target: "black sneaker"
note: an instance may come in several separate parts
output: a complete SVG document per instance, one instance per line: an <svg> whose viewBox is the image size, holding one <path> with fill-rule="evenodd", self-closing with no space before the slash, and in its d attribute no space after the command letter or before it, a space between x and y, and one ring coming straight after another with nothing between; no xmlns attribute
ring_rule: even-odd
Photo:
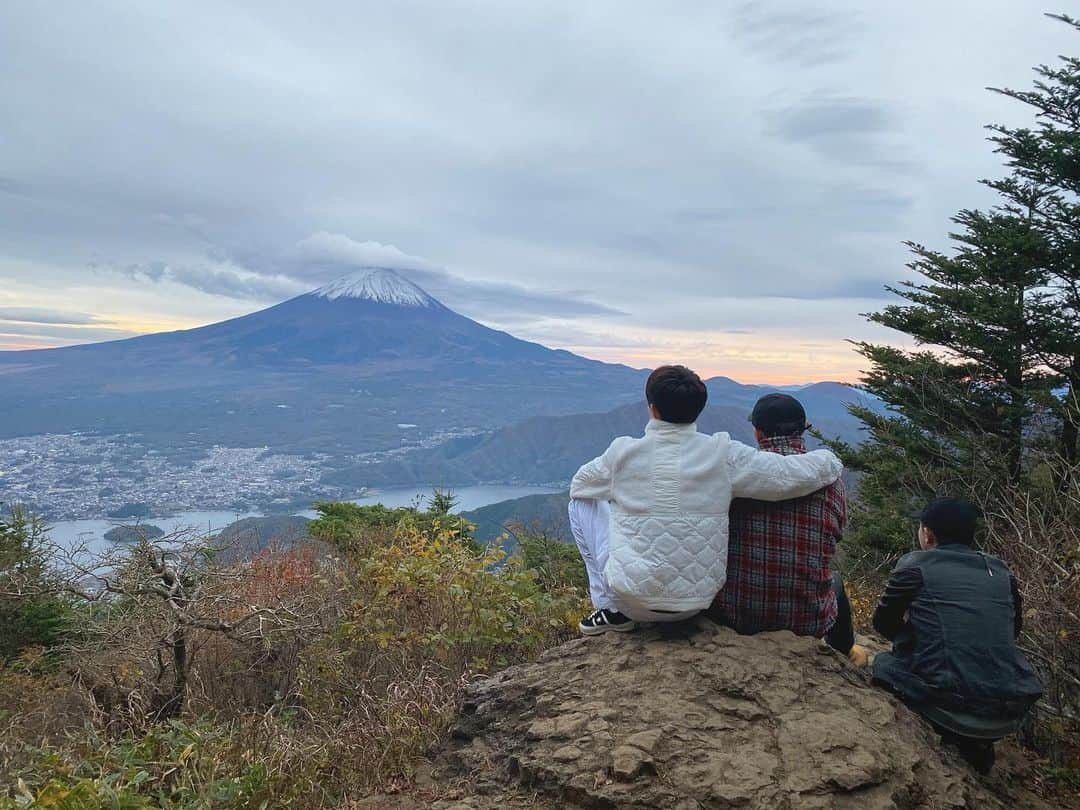
<svg viewBox="0 0 1080 810"><path fill-rule="evenodd" d="M994 766L996 757L993 742L982 742L960 747L960 752L962 756L973 768L980 775L989 776Z"/></svg>
<svg viewBox="0 0 1080 810"><path fill-rule="evenodd" d="M581 620L579 624L580 631L586 635L598 635L609 631L622 632L633 630L636 626L636 622L617 611L604 609L600 609Z"/></svg>
<svg viewBox="0 0 1080 810"><path fill-rule="evenodd" d="M968 738L954 733L945 731L941 735L942 744L954 746L962 758L980 775L989 775L993 768L996 760L994 745L994 741Z"/></svg>

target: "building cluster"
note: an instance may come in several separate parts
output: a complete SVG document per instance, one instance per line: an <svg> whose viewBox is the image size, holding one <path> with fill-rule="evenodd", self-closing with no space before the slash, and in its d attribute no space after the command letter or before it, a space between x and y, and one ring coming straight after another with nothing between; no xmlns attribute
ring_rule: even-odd
<svg viewBox="0 0 1080 810"><path fill-rule="evenodd" d="M267 447L249 448L214 446L162 449L138 434L95 435L82 433L46 434L0 440L0 504L25 504L54 521L104 517L127 504L145 504L152 515L187 510L215 510L276 511L293 507L307 508L314 500L358 497L356 486L346 488L326 483L326 474L343 466L375 465L439 445L451 439L478 433L475 428L449 429L426 433L409 426L397 447L365 453L332 454L327 452L285 453Z"/></svg>
<svg viewBox="0 0 1080 810"><path fill-rule="evenodd" d="M126 504L145 503L155 515L188 509L270 508L316 498L331 498L343 495L319 481L328 468L329 455L316 453L301 456L274 452L264 448L238 448L214 446L199 451L186 450L172 453L148 446L141 437L133 434L98 436L79 434L49 434L0 440L0 504L24 503L55 521L104 516Z"/></svg>

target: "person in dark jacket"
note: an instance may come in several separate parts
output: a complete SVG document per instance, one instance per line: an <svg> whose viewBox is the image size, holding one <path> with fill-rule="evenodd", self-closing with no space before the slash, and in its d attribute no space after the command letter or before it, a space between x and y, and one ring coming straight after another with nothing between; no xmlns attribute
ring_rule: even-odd
<svg viewBox="0 0 1080 810"><path fill-rule="evenodd" d="M872 674L933 725L945 743L955 745L966 760L981 773L988 773L994 764L993 742L1017 730L1043 690L1039 681L1015 642L1022 628L1022 603L1017 581L1002 561L973 548L979 512L971 503L955 498L939 498L929 503L920 515L919 550L905 556L897 563L873 616L874 629L893 642L892 652L876 655Z"/></svg>

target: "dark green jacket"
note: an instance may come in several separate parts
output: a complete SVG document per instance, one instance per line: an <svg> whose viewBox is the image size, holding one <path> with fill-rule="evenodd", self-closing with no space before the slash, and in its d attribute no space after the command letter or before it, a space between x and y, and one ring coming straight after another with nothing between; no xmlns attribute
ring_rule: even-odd
<svg viewBox="0 0 1080 810"><path fill-rule="evenodd" d="M893 642L893 651L875 656L874 678L885 683L914 708L932 707L975 717L1004 721L1021 720L1041 694L1041 684L1015 643L1022 621L1020 595L1013 576L1002 561L961 544L947 544L934 549L907 554L897 565L874 616L874 627Z"/></svg>

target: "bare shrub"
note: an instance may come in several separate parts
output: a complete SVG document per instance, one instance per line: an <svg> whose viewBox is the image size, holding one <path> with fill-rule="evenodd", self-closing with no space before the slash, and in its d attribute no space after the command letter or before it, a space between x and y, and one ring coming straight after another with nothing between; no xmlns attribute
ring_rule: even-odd
<svg viewBox="0 0 1080 810"><path fill-rule="evenodd" d="M973 491L970 496L979 501L986 518L986 543L991 552L1005 560L1020 581L1024 603L1024 629L1021 639L1021 647L1042 678L1045 692L1039 706L1044 721L1060 729L1063 738L1067 726L1080 723L1080 476L1063 474L1060 469L1049 464L1044 471L1045 479L1039 486L1013 489L1005 498L990 500ZM1051 753L1056 756L1061 753L1052 748Z"/></svg>
<svg viewBox="0 0 1080 810"><path fill-rule="evenodd" d="M113 800L132 805L252 807L263 803L326 807L373 788L388 789L408 780L417 760L446 732L467 680L527 658L570 636L583 596L572 587L540 584L537 573L496 549L479 553L451 520L367 526L368 515L336 510L333 546L318 541L267 548L246 562L193 534L175 535L97 556L82 548L57 550L59 587L81 604L82 629L51 652L52 673L0 671L0 685L39 695L21 706L0 704L0 731L19 730L0 744L0 805L11 785L23 784L22 800L47 804L61 794L76 796L89 807Z"/></svg>
<svg viewBox="0 0 1080 810"><path fill-rule="evenodd" d="M81 626L52 651L73 679L88 692L104 722L122 727L140 727L182 714L188 697L197 658L218 639L226 639L255 660L280 653L298 633L316 626L319 600L311 590L267 588L258 581L267 577L258 564L219 564L215 559L221 551L196 532L177 532L152 542L143 539L130 549L114 548L96 554L84 546L52 548L55 572L47 586L81 604ZM17 589L25 584L10 581L9 586ZM26 582L26 588L40 587Z"/></svg>

